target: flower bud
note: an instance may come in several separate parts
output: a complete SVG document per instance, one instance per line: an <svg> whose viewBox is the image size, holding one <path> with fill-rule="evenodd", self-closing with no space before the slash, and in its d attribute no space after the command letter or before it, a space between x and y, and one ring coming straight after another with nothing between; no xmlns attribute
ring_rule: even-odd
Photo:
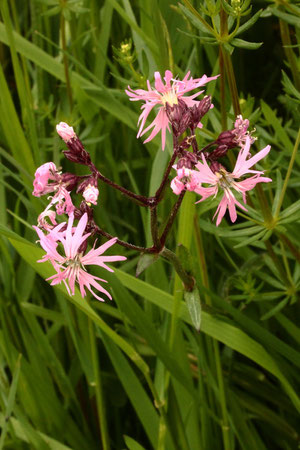
<svg viewBox="0 0 300 450"><path fill-rule="evenodd" d="M57 180L57 170L56 166L53 162L49 162L44 164L37 169L35 173L35 178L33 182L34 190L32 194L37 197L39 197L52 191L53 189L53 184L52 186L47 182L50 180Z"/></svg>
<svg viewBox="0 0 300 450"><path fill-rule="evenodd" d="M217 160L220 158L225 156L228 150L229 149L227 145L220 145L209 154L208 159L211 161Z"/></svg>
<svg viewBox="0 0 300 450"><path fill-rule="evenodd" d="M211 171L214 173L221 171L219 170L223 168L224 168L219 162L215 161L213 161L210 166Z"/></svg>
<svg viewBox="0 0 300 450"><path fill-rule="evenodd" d="M205 96L199 103L194 105L190 108L191 122L191 126L192 128L196 128L203 117L211 108L212 106L211 100L211 96Z"/></svg>
<svg viewBox="0 0 300 450"><path fill-rule="evenodd" d="M225 131L220 134L216 141L216 143L221 145L225 145L229 148L232 148L236 146L234 130L227 130L229 131Z"/></svg>
<svg viewBox="0 0 300 450"><path fill-rule="evenodd" d="M67 143L71 139L76 137L76 133L74 131L73 127L70 127L67 123L61 122L57 125L56 126L56 130L60 137Z"/></svg>
<svg viewBox="0 0 300 450"><path fill-rule="evenodd" d="M83 192L83 196L85 200L87 203L91 203L95 205L97 205L97 200L99 195L99 191L97 187L93 185L89 184L85 189Z"/></svg>

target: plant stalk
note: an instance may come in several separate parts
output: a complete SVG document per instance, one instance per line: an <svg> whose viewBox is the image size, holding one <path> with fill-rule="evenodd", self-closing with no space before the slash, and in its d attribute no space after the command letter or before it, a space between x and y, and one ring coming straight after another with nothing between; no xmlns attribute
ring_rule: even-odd
<svg viewBox="0 0 300 450"><path fill-rule="evenodd" d="M66 43L65 24L65 19L63 13L61 11L60 20L61 40L62 44L63 54L63 58L64 70L66 82L67 95L69 100L70 109L72 112L73 103L72 92L70 80L68 64Z"/></svg>
<svg viewBox="0 0 300 450"><path fill-rule="evenodd" d="M101 438L102 446L103 450L110 450L110 445L109 440L108 429L106 420L106 416L105 403L103 396L103 392L101 380L101 375L99 365L99 360L97 352L96 339L93 321L88 317L88 323L90 339L91 354L92 360L93 371L95 379L95 388L96 400L98 416L99 426L101 434Z"/></svg>

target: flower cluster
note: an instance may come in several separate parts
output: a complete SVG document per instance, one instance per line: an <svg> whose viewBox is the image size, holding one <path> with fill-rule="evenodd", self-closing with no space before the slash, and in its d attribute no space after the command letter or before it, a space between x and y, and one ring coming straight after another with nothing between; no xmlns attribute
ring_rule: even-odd
<svg viewBox="0 0 300 450"><path fill-rule="evenodd" d="M248 210L235 198L234 192L241 194L244 204L246 203L246 192L254 188L257 183L273 181L269 178L261 176L264 172L249 169L269 153L270 146L266 147L251 158L250 148L256 139L248 130L250 121L239 115L236 119L233 129L221 133L216 140L207 146L216 146L212 152L198 151L194 136L185 139L180 143L181 153L179 162L172 167L178 172L171 182L171 188L177 196L184 190L194 191L202 197L197 203L201 202L211 196L215 197L220 189L224 193L214 217L217 215L216 225L219 225L228 208L231 221L235 222L237 217L236 206L246 211ZM166 71L163 84L159 73L155 72L155 89L153 89L148 80L148 91L140 89L134 91L129 88L125 91L132 101L140 100L146 102L140 107L143 111L139 118L140 127L137 138L153 128L152 134L143 142L148 142L156 136L161 129L162 133L162 147L164 150L166 130L171 123L173 135L177 138L189 129L193 132L196 127L202 127L200 120L209 110L212 106L210 97L206 96L200 102L193 99L204 91L200 91L187 98L184 94L205 84L217 78L204 76L198 79L189 78L189 71L182 81L175 79L170 71ZM233 172L229 172L218 160L226 155L227 151L235 147L241 147ZM156 118L147 128L143 130L148 115L155 105L160 105ZM252 173L256 174L239 182L241 177ZM194 153L183 151L192 145Z"/></svg>
<svg viewBox="0 0 300 450"><path fill-rule="evenodd" d="M261 176L264 172L251 169L249 169L269 153L270 149L269 145L252 157L250 153L251 139L248 135L245 139L245 144L240 151L234 168L232 172L228 172L222 164L215 162L209 166L205 156L201 155L202 160L195 165L196 170L174 167L177 171L177 176L171 182L171 187L174 193L178 195L184 190L194 191L202 197L197 203L201 202L211 196L216 197L219 189L223 191L224 194L220 202L214 217L217 215L216 225L218 226L224 216L227 209L229 210L230 218L232 222L236 221L237 215L235 205L239 206L243 210L248 211L241 203L237 201L233 193L235 191L242 195L243 202L246 203L246 192L254 188L257 183L273 181L269 178ZM237 181L243 176L248 174L254 174L254 175L241 181Z"/></svg>
<svg viewBox="0 0 300 450"><path fill-rule="evenodd" d="M51 285L56 285L63 281L69 294L75 295L75 282L78 282L82 298L86 295L85 287L99 300L103 300L92 290L91 286L111 298L110 294L97 281L107 282L86 272L85 266L93 264L103 267L111 272L113 270L104 263L109 262L125 260L124 256L101 256L107 249L116 243L117 238L110 239L107 243L97 248L94 248L85 254L87 246L87 238L92 235L91 231L84 233L87 228L93 231L94 224L92 218L91 204L96 205L99 193L97 186L97 174L93 173L93 165L91 165L92 175L80 177L70 173L61 173L53 162L48 162L38 168L35 174L33 195L37 197L51 193L55 194L49 197L50 201L48 205L38 218L38 227L33 226L40 238L39 242L46 253L40 262L50 261L57 273L47 280L52 280ZM65 156L72 161L86 165L91 164L89 155L83 147L72 127L62 122L56 127L58 133L68 146L68 151L65 151ZM82 194L83 200L79 209L74 206L70 193L77 187L76 192ZM68 224L64 222L58 225L56 221L56 214L61 215L66 213L69 217ZM58 249L59 243L63 247L65 255L59 254ZM79 220L77 227L73 226L75 214Z"/></svg>
<svg viewBox="0 0 300 450"><path fill-rule="evenodd" d="M197 89L219 76L208 77L204 75L200 78L192 79L189 71L182 80L176 79L168 69L163 79L159 73L155 72L154 88L147 82L148 90L127 88L126 92L131 101L143 101L142 110L138 121L139 127L137 138L152 130L145 142L149 142L161 131L162 150L164 150L167 130L173 133L173 154L154 197L138 195L118 185L100 173L91 160L90 156L76 134L73 128L65 123L58 124L56 128L68 149L63 152L66 158L72 162L86 166L90 171L89 175L78 176L71 173L62 173L53 162L49 162L38 168L35 174L33 195L38 197L51 194L49 203L38 219L38 227L34 227L39 237L40 243L46 253L40 262L51 261L56 273L48 279L52 286L64 282L69 295L74 295L76 282L79 286L82 297L86 295L87 288L96 299L103 300L91 289L93 288L111 298L109 292L104 289L100 283L106 281L88 273L86 269L87 265L97 265L112 271L105 263L126 260L123 256L103 256L104 252L117 242L125 247L148 253L160 253L164 247L166 239L182 200L185 191L192 191L201 196L199 203L222 192L222 197L214 215L218 227L228 209L231 221L235 222L237 218L236 206L246 211L246 193L251 190L259 183L266 183L273 180L264 176L264 172L252 167L270 152L270 145L253 155L249 152L256 138L248 131L249 121L240 115L236 118L233 129L221 132L218 137L199 150L195 129L203 127L201 120L213 107L210 96L205 96L199 100L195 99L204 92ZM156 211L151 216L151 229L153 236L153 246L148 248L140 247L121 241L102 230L95 224L92 205L97 205L99 193L97 181L101 180L143 206L155 209L162 198L172 166L177 171L176 175L171 182L171 190L180 197L173 207L164 230L160 237L156 219ZM228 170L223 160L229 149L240 148L233 171ZM95 242L91 250L87 252L88 239L97 233L109 237L109 241L97 248ZM79 208L72 203L71 194L74 190L83 197ZM146 127L147 118L157 105L157 114L153 121ZM57 224L56 219L57 215L65 214L69 216L68 221ZM183 277L185 285L190 289L194 283L193 279ZM197 91L190 95L185 95L193 90ZM74 227L74 219L78 220L78 224ZM240 202L235 196L242 197Z"/></svg>

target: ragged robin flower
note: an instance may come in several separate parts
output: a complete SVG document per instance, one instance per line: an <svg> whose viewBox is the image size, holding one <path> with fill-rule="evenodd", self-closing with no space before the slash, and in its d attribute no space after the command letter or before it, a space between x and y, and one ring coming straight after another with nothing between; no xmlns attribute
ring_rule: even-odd
<svg viewBox="0 0 300 450"><path fill-rule="evenodd" d="M129 87L125 92L129 96L131 101L145 101L141 108L143 111L139 117L138 124L140 125L137 137L140 137L153 128L149 137L143 142L147 143L151 140L161 131L162 135L162 149L165 149L166 130L170 131L169 128L169 119L166 112L166 105L169 104L170 106L177 105L180 98L188 107L192 107L200 102L194 99L204 91L199 91L189 96L185 96L185 94L204 85L210 81L214 80L219 76L208 77L204 74L201 78L193 79L190 75L189 71L182 80L174 79L171 71L167 70L164 77L164 84L159 72L155 72L155 88L152 88L149 81L147 81L148 90L139 89L134 90ZM148 127L144 129L145 124L149 114L156 105L160 106L156 117L152 123ZM202 126L199 121L198 127Z"/></svg>
<svg viewBox="0 0 300 450"><path fill-rule="evenodd" d="M237 217L236 206L246 211L248 210L235 198L234 191L241 194L244 204L246 204L246 192L253 189L257 183L264 182L272 182L270 178L260 176L265 172L251 169L249 169L268 154L270 150L270 144L255 155L251 157L250 153L251 137L247 135L245 145L241 148L234 169L230 174L221 164L217 163L210 167L202 154L202 161L195 165L198 170L198 179L199 185L194 191L202 196L201 200L197 203L201 202L211 196L216 196L219 189L223 190L224 194L213 217L217 216L216 226L219 225L228 208L231 221L235 222ZM241 181L238 181L241 177L248 174L254 174L254 175ZM200 184L207 184L207 187L204 187Z"/></svg>
<svg viewBox="0 0 300 450"><path fill-rule="evenodd" d="M86 213L80 218L77 227L73 227L74 218L74 214L71 212L67 226L65 222L58 225L45 235L37 226L33 227L36 231L40 239L40 244L46 253L39 262L50 261L57 273L46 280L51 280L51 285L55 285L64 282L69 295L75 295L75 283L78 283L82 297L86 295L85 287L91 292L94 297L101 301L105 301L92 290L92 287L104 294L110 299L112 298L109 292L100 285L99 281L106 283L107 281L88 273L85 266L90 265L97 265L111 272L114 270L106 265L107 262L121 261L126 259L126 257L117 255L109 256L103 256L103 253L109 248L116 243L117 238L112 238L104 244L97 248L94 246L89 252L85 253L87 243L87 239L91 233L84 233L87 223L88 217ZM59 252L60 248L58 243L61 243L64 251L64 255Z"/></svg>

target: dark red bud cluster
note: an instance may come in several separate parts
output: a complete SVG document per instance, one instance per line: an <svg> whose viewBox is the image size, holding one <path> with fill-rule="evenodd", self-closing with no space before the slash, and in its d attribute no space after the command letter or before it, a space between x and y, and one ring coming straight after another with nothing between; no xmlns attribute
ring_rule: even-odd
<svg viewBox="0 0 300 450"><path fill-rule="evenodd" d="M166 113L171 123L173 132L176 137L179 137L189 127L190 121L190 114L189 109L185 102L179 99L177 104L171 106L167 102L166 107Z"/></svg>
<svg viewBox="0 0 300 450"><path fill-rule="evenodd" d="M211 101L211 96L205 96L198 104L193 105L193 107L189 108L191 118L190 125L191 128L194 129L196 128L201 120L204 116L210 109L212 104Z"/></svg>
<svg viewBox="0 0 300 450"><path fill-rule="evenodd" d="M175 136L178 137L182 134L189 128L193 130L196 128L203 117L209 110L211 107L211 96L205 96L196 106L196 104L189 108L184 101L178 98L178 103L172 106L167 103L166 106L166 112L169 120L172 126L172 129Z"/></svg>
<svg viewBox="0 0 300 450"><path fill-rule="evenodd" d="M193 153L186 151L185 151L183 155L177 162L177 169L184 167L188 169L193 169L193 167L197 164L198 160L197 156Z"/></svg>
<svg viewBox="0 0 300 450"><path fill-rule="evenodd" d="M66 142L66 146L67 144L69 150L63 151L64 154L66 158L73 162L80 164L89 166L91 163L91 161L89 153L84 149L83 145L76 135L68 141Z"/></svg>

